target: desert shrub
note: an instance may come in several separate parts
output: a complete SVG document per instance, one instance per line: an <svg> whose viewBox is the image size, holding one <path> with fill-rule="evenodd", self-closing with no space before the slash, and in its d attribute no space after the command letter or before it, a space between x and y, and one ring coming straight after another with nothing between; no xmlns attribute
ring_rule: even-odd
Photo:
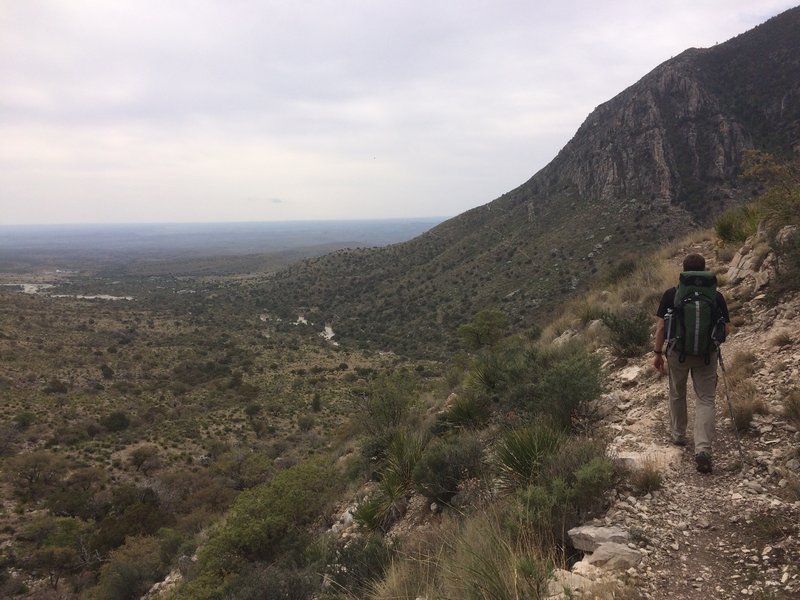
<svg viewBox="0 0 800 600"><path fill-rule="evenodd" d="M633 274L636 270L637 264L635 260L629 258L627 259L623 259L613 265L609 270L606 276L607 283L615 283Z"/></svg>
<svg viewBox="0 0 800 600"><path fill-rule="evenodd" d="M378 534L368 534L347 540L345 544L340 542L332 549L328 562L327 575L335 590L342 590L359 598L363 598L373 584L382 578L394 554L393 542Z"/></svg>
<svg viewBox="0 0 800 600"><path fill-rule="evenodd" d="M410 413L416 401L416 381L413 375L402 372L396 372L390 375L380 377L370 383L369 387L364 391L355 393L355 407L361 422L370 434L378 434L403 425Z"/></svg>
<svg viewBox="0 0 800 600"><path fill-rule="evenodd" d="M558 449L565 440L565 436L546 422L541 421L530 426L508 432L498 441L494 448L495 464L501 480L507 488L515 488L526 485L537 478L546 462Z"/></svg>
<svg viewBox="0 0 800 600"><path fill-rule="evenodd" d="M111 500L91 542L91 546L102 554L106 553L122 545L129 536L152 536L162 527L171 525L174 519L162 506L158 494L151 488L123 484L113 490Z"/></svg>
<svg viewBox="0 0 800 600"><path fill-rule="evenodd" d="M33 573L47 578L52 588L56 588L60 579L65 575L77 571L82 563L80 552L85 546L88 536L89 526L79 519L47 516L39 516L24 525L18 536L18 547L21 557L21 565Z"/></svg>
<svg viewBox="0 0 800 600"><path fill-rule="evenodd" d="M4 470L7 479L11 482L14 494L24 501L37 500L46 496L59 485L67 469L67 463L64 458L48 452L38 451L29 453L20 454L11 458L6 462Z"/></svg>
<svg viewBox="0 0 800 600"><path fill-rule="evenodd" d="M760 218L759 211L753 206L749 205L745 205L729 209L717 218L714 225L715 231L720 240L727 243L734 242L741 243L756 232Z"/></svg>
<svg viewBox="0 0 800 600"><path fill-rule="evenodd" d="M596 398L601 390L600 362L598 357L588 352L583 346L574 342L558 346L543 346L517 338L509 338L476 358L469 372L470 393L484 395L495 401L509 403L552 420L559 427L570 427L572 415L582 403Z"/></svg>
<svg viewBox="0 0 800 600"><path fill-rule="evenodd" d="M130 464L138 471L142 472L146 475L157 469L161 466L158 447L153 444L139 446L131 452L129 459Z"/></svg>
<svg viewBox="0 0 800 600"><path fill-rule="evenodd" d="M533 396L527 406L535 413L549 419L557 426L568 428L571 424L571 418L580 405L598 397L602 390L599 358L577 345L568 345L553 351L547 357L543 357L544 368L533 388Z"/></svg>
<svg viewBox="0 0 800 600"><path fill-rule="evenodd" d="M130 419L124 411L114 411L100 420L101 425L111 432L118 432L127 429L130 425Z"/></svg>
<svg viewBox="0 0 800 600"><path fill-rule="evenodd" d="M159 542L159 556L162 564L169 565L175 559L187 540L185 534L173 528L162 528L158 530L157 535Z"/></svg>
<svg viewBox="0 0 800 600"><path fill-rule="evenodd" d="M783 412L787 419L796 426L800 425L800 388L793 388L786 391L783 395L781 401Z"/></svg>
<svg viewBox="0 0 800 600"><path fill-rule="evenodd" d="M728 363L726 367L726 381L733 387L737 386L740 382L749 380L759 367L760 360L754 351L750 350L744 350L736 353Z"/></svg>
<svg viewBox="0 0 800 600"><path fill-rule="evenodd" d="M160 559L160 543L156 537L129 537L122 546L110 554L108 560L101 568L97 585L86 592L86 597L92 600L132 600L140 598L156 581L160 580L167 571Z"/></svg>
<svg viewBox="0 0 800 600"><path fill-rule="evenodd" d="M98 519L103 516L104 502L99 499L98 494L106 484L106 475L101 469L92 467L83 467L70 472L67 478L61 481L52 489L48 492L45 498L45 505L53 515L78 517L85 520Z"/></svg>
<svg viewBox="0 0 800 600"><path fill-rule="evenodd" d="M458 335L467 349L474 350L493 345L500 341L507 331L508 325L508 320L505 314L501 311L497 309L484 309L475 315L474 321L460 326L457 331Z"/></svg>
<svg viewBox="0 0 800 600"><path fill-rule="evenodd" d="M52 378L43 389L44 392L50 394L54 393L63 394L67 392L68 390L67 384L63 382L56 378Z"/></svg>
<svg viewBox="0 0 800 600"><path fill-rule="evenodd" d="M468 382L473 389L483 391L489 394L496 394L506 388L509 382L510 375L509 370L510 366L506 360L508 357L496 352L489 352L478 357L471 367L468 373Z"/></svg>
<svg viewBox="0 0 800 600"><path fill-rule="evenodd" d="M15 415L13 420L16 426L21 430L25 430L29 427L36 421L36 417L32 412L28 411L21 411Z"/></svg>
<svg viewBox="0 0 800 600"><path fill-rule="evenodd" d="M281 556L302 553L307 538L306 529L328 505L335 491L336 478L328 467L320 461L310 461L293 467L281 472L269 482L241 493L230 510L226 522L214 532L199 554L199 586L209 585L223 574L241 572L250 562L270 562Z"/></svg>
<svg viewBox="0 0 800 600"><path fill-rule="evenodd" d="M628 307L618 313L604 312L600 318L609 330L611 338L611 343L617 355L623 357L635 357L643 353L648 347L650 336L650 327L652 320L647 313L639 308L632 308Z"/></svg>
<svg viewBox="0 0 800 600"><path fill-rule="evenodd" d="M437 441L429 445L420 459L414 467L413 474L414 483L417 491L432 500L447 503L458 492L458 485L463 479L476 475L480 469L482 452L480 443L472 436L462 435L453 438Z"/></svg>
<svg viewBox="0 0 800 600"><path fill-rule="evenodd" d="M558 451L550 457L537 479L525 488L520 488L516 495L518 501L515 518L519 527L530 527L544 544L555 543L566 546L566 531L584 521L589 515L602 509L605 501L605 493L612 487L615 475L612 463L604 454L603 445L598 441L585 438L572 438L568 444L562 444Z"/></svg>
<svg viewBox="0 0 800 600"><path fill-rule="evenodd" d="M249 489L267 481L275 471L273 461L263 454L246 450L238 449L226 453L218 457L211 467L210 471L225 478L226 484L237 490Z"/></svg>
<svg viewBox="0 0 800 600"><path fill-rule="evenodd" d="M17 427L10 424L0 423L0 457L14 454L17 442L20 437L20 433Z"/></svg>
<svg viewBox="0 0 800 600"><path fill-rule="evenodd" d="M299 429L304 432L310 431L314 427L315 423L315 418L311 415L300 415L297 420L297 424Z"/></svg>
<svg viewBox="0 0 800 600"><path fill-rule="evenodd" d="M276 565L253 564L232 577L224 584L224 589L220 595L213 591L209 596L198 589L196 598L218 597L233 598L240 600L311 600L319 589L321 585L321 578L316 569Z"/></svg>

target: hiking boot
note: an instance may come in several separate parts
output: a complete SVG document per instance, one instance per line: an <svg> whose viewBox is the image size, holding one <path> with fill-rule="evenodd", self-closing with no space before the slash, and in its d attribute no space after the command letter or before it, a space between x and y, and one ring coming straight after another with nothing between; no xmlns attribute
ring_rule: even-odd
<svg viewBox="0 0 800 600"><path fill-rule="evenodd" d="M712 458L710 453L706 451L702 451L695 455L696 467L698 472L704 474L708 474L712 473Z"/></svg>
<svg viewBox="0 0 800 600"><path fill-rule="evenodd" d="M684 447L687 445L687 440L684 438L678 438L672 440L672 444L675 446Z"/></svg>

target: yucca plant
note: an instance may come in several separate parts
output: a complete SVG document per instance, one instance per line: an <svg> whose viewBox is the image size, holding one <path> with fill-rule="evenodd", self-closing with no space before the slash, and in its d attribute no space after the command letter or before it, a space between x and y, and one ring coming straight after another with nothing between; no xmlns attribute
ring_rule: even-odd
<svg viewBox="0 0 800 600"><path fill-rule="evenodd" d="M488 398L481 394L467 394L458 397L444 416L443 420L446 425L455 428L472 428L479 427L486 423L489 416L489 405Z"/></svg>
<svg viewBox="0 0 800 600"><path fill-rule="evenodd" d="M380 483L377 491L370 497L359 505L353 512L354 521L371 530L379 530L386 533L396 521L404 515L407 508L407 484L390 471L386 473Z"/></svg>
<svg viewBox="0 0 800 600"><path fill-rule="evenodd" d="M422 433L401 430L396 432L388 448L386 460L386 472L388 477L401 483L407 487L411 485L414 468L422 456L429 441L429 437Z"/></svg>
<svg viewBox="0 0 800 600"><path fill-rule="evenodd" d="M516 488L527 485L537 478L549 457L556 453L565 440L565 435L543 421L530 426L510 431L499 440L495 447L495 459L501 481L505 487Z"/></svg>

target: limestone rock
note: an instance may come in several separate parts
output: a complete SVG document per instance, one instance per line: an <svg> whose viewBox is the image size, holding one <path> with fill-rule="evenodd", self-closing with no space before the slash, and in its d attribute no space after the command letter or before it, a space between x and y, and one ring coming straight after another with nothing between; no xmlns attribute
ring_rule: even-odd
<svg viewBox="0 0 800 600"><path fill-rule="evenodd" d="M615 526L613 527L600 527L589 525L585 525L571 529L567 532L574 547L585 552L594 552L602 543L612 542L623 544L627 543L629 538L627 531Z"/></svg>
<svg viewBox="0 0 800 600"><path fill-rule="evenodd" d="M599 546L587 559L590 564L610 570L626 570L639 564L642 559L642 553L625 545L613 542L605 542Z"/></svg>
<svg viewBox="0 0 800 600"><path fill-rule="evenodd" d="M586 577L561 569L556 569L553 574L553 578L548 585L547 598L561 598L565 597L565 590L571 592L580 592L590 590L593 584L592 580Z"/></svg>

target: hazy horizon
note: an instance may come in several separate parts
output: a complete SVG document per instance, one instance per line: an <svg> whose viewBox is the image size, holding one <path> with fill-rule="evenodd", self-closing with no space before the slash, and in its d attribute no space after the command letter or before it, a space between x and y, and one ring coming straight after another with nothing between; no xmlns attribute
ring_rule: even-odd
<svg viewBox="0 0 800 600"><path fill-rule="evenodd" d="M148 226L193 225L239 225L258 224L331 223L390 222L394 221L399 222L417 221L434 222L442 222L457 215L432 215L424 216L373 218L369 217L358 218L354 217L342 218L309 218L262 220L252 220L184 221L98 222L61 222L53 223L49 222L27 223L0 223L0 229L25 228L69 228L92 227L125 227Z"/></svg>
<svg viewBox="0 0 800 600"><path fill-rule="evenodd" d="M9 268L17 269L22 265L42 265L63 266L88 261L110 261L121 263L145 259L160 261L183 257L227 257L247 255L291 255L297 258L318 255L343 248L384 246L409 240L433 228L446 219L421 217L401 219L357 219L183 223L49 224L0 225L0 272Z"/></svg>
<svg viewBox="0 0 800 600"><path fill-rule="evenodd" d="M484 204L521 185L556 156L593 109L633 84L661 63L691 47L710 47L744 32L795 5L794 0L619 1L558 3L469 1L455 5L411 0L403 3L325 2L239 4L208 0L84 2L5 2L0 27L0 216L1 224L247 222L455 215Z"/></svg>

